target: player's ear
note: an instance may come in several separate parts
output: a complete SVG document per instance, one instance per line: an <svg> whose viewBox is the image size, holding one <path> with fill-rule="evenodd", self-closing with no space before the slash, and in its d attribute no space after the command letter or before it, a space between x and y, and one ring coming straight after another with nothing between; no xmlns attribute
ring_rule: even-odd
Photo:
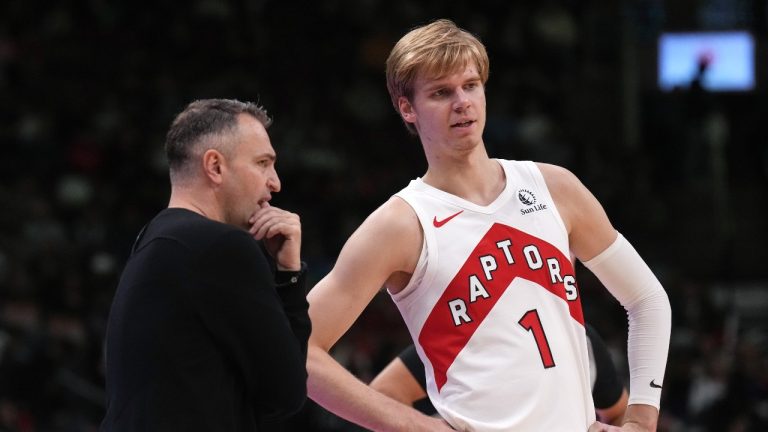
<svg viewBox="0 0 768 432"><path fill-rule="evenodd" d="M406 123L415 123L416 119L416 114L414 110L413 111L413 106L411 102L405 96L400 96L398 99L398 107L402 117Z"/></svg>
<svg viewBox="0 0 768 432"><path fill-rule="evenodd" d="M218 185L222 183L222 174L225 163L225 157L217 150L213 149L209 149L204 152L202 158L203 170L206 177L215 184Z"/></svg>

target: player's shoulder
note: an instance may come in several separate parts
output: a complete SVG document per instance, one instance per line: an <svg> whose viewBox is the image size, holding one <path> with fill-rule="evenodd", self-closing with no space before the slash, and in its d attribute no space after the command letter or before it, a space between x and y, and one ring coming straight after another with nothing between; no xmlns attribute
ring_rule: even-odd
<svg viewBox="0 0 768 432"><path fill-rule="evenodd" d="M392 196L385 202L369 215L363 225L373 230L399 236L400 235L408 235L411 233L419 231L420 227L418 218L413 208L403 199L397 196Z"/></svg>
<svg viewBox="0 0 768 432"><path fill-rule="evenodd" d="M588 189L574 173L568 169L564 167L556 165L536 162L536 165L540 171L550 193L558 208L562 212L571 206L576 212L580 208L586 205L590 205L594 199Z"/></svg>
<svg viewBox="0 0 768 432"><path fill-rule="evenodd" d="M347 287L356 291L374 292L387 285L391 277L398 272L411 273L417 264L423 238L415 215L410 217L407 205L398 198L391 198L370 214L346 241L331 272L318 284L320 291L315 288L311 292L341 291ZM409 224L408 219L412 218L413 222Z"/></svg>
<svg viewBox="0 0 768 432"><path fill-rule="evenodd" d="M354 260L359 260L365 258L374 258L379 265L388 271L412 271L418 259L423 239L423 234L417 217L413 209L403 200L397 197L392 197L370 214L350 238L345 246L345 256L354 256ZM396 252L382 254L382 251Z"/></svg>
<svg viewBox="0 0 768 432"><path fill-rule="evenodd" d="M551 193L568 193L581 186L581 182L575 174L567 168L557 165L539 162L535 162L535 164L541 173Z"/></svg>

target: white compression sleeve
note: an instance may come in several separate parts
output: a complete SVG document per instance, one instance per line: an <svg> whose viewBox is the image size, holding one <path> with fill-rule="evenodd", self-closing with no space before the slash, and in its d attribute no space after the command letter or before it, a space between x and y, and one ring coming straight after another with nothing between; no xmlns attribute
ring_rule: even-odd
<svg viewBox="0 0 768 432"><path fill-rule="evenodd" d="M661 389L667 358L671 328L671 309L667 295L659 281L629 242L620 233L614 243L594 258L583 263L587 268L593 272L608 290L627 310L629 323L628 346L628 358L630 377L630 389L629 404L646 404L659 408Z"/></svg>

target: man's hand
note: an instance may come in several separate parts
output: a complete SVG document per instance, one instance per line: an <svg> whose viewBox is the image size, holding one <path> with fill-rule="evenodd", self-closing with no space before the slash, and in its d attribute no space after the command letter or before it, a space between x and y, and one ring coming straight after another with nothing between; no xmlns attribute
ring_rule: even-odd
<svg viewBox="0 0 768 432"><path fill-rule="evenodd" d="M271 206L266 202L248 219L251 224L249 232L256 240L262 240L267 250L276 261L278 270L298 271L301 267L300 257L301 235L301 227L299 215Z"/></svg>

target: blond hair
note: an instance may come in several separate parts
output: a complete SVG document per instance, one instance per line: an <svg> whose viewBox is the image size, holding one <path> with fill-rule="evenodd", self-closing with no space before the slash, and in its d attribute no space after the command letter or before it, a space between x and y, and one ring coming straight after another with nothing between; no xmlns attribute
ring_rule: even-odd
<svg viewBox="0 0 768 432"><path fill-rule="evenodd" d="M387 87L395 110L399 112L398 99L403 96L412 101L416 78L420 75L432 78L439 78L460 70L471 64L476 65L483 84L487 82L489 71L489 59L484 45L472 34L458 27L451 20L441 19L414 29L401 38L393 48L386 62L386 71ZM417 133L412 124L406 122L406 126L411 133Z"/></svg>

